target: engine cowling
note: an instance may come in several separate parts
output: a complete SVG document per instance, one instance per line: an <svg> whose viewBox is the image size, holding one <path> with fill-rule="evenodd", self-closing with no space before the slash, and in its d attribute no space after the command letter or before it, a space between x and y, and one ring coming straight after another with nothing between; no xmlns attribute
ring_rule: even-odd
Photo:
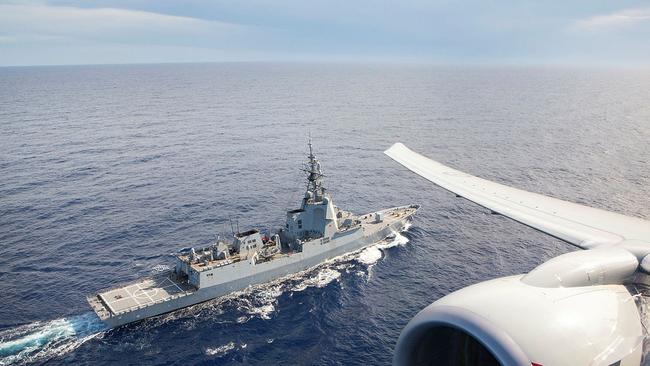
<svg viewBox="0 0 650 366"><path fill-rule="evenodd" d="M576 276L577 267L567 268L574 287L540 286L538 274L544 270L556 276L562 269L557 263L574 263L556 259L544 268L544 264L539 266L535 276L512 276L484 282L457 291L440 299L417 314L402 331L395 350L394 365L485 365L519 365L568 366L591 365L639 365L642 359L644 334L639 311L635 299L626 286L593 280L595 278L606 279L614 276L590 276L594 267L597 273L608 266L607 262L597 267L585 265L589 276ZM609 264L618 263L604 272L615 273L618 280L637 267L621 253L602 253L611 255ZM584 256L590 261L604 261L593 253ZM575 278L586 278L586 286ZM575 259L576 254L568 253L568 259Z"/></svg>

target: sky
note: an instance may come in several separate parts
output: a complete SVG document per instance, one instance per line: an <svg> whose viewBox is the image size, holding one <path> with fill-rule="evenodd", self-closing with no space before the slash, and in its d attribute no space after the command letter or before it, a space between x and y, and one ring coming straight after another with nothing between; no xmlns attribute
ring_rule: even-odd
<svg viewBox="0 0 650 366"><path fill-rule="evenodd" d="M491 65L604 65L642 66L650 65L650 1L548 0L543 1L515 0L438 1L320 0L98 0L0 1L0 66L194 62L266 61L325 62L371 62Z"/></svg>

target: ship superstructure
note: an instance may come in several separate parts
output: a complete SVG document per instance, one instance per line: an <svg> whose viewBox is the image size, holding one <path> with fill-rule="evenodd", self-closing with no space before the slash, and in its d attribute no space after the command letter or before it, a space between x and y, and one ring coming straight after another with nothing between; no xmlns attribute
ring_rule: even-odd
<svg viewBox="0 0 650 366"><path fill-rule="evenodd" d="M256 229L235 233L230 241L222 240L203 248L187 248L176 254L174 270L102 291L88 297L88 301L100 318L111 328L199 303L257 284L269 281L310 268L328 259L352 252L382 240L401 230L420 206L415 205L396 207L359 216L343 210L335 206L330 195L323 186L321 165L314 155L310 140L308 159L304 169L307 174L307 188L300 208L288 211L285 226L271 235L264 235Z"/></svg>

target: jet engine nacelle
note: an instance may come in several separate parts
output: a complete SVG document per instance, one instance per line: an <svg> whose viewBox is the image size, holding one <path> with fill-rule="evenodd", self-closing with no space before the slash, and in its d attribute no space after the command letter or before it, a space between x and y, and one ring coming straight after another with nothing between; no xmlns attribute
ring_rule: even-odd
<svg viewBox="0 0 650 366"><path fill-rule="evenodd" d="M634 297L625 285L613 283L633 275L639 264L635 256L621 249L596 250L569 253L546 262L527 274L496 279L464 288L440 299L423 310L412 319L402 332L397 344L394 356L394 365L479 365L483 366L504 365L578 366L583 365L639 365L642 359L644 334L639 311Z"/></svg>

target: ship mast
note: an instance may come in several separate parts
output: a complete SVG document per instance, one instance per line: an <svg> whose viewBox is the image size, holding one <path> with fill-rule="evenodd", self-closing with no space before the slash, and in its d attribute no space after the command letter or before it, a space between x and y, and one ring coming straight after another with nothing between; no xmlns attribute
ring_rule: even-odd
<svg viewBox="0 0 650 366"><path fill-rule="evenodd" d="M310 138L308 143L309 149L308 161L304 170L304 171L308 173L308 182L305 197L303 202L303 206L310 201L315 202L319 202L322 200L325 190L322 184L322 180L321 179L323 176L320 163L315 157L313 153L312 143Z"/></svg>

